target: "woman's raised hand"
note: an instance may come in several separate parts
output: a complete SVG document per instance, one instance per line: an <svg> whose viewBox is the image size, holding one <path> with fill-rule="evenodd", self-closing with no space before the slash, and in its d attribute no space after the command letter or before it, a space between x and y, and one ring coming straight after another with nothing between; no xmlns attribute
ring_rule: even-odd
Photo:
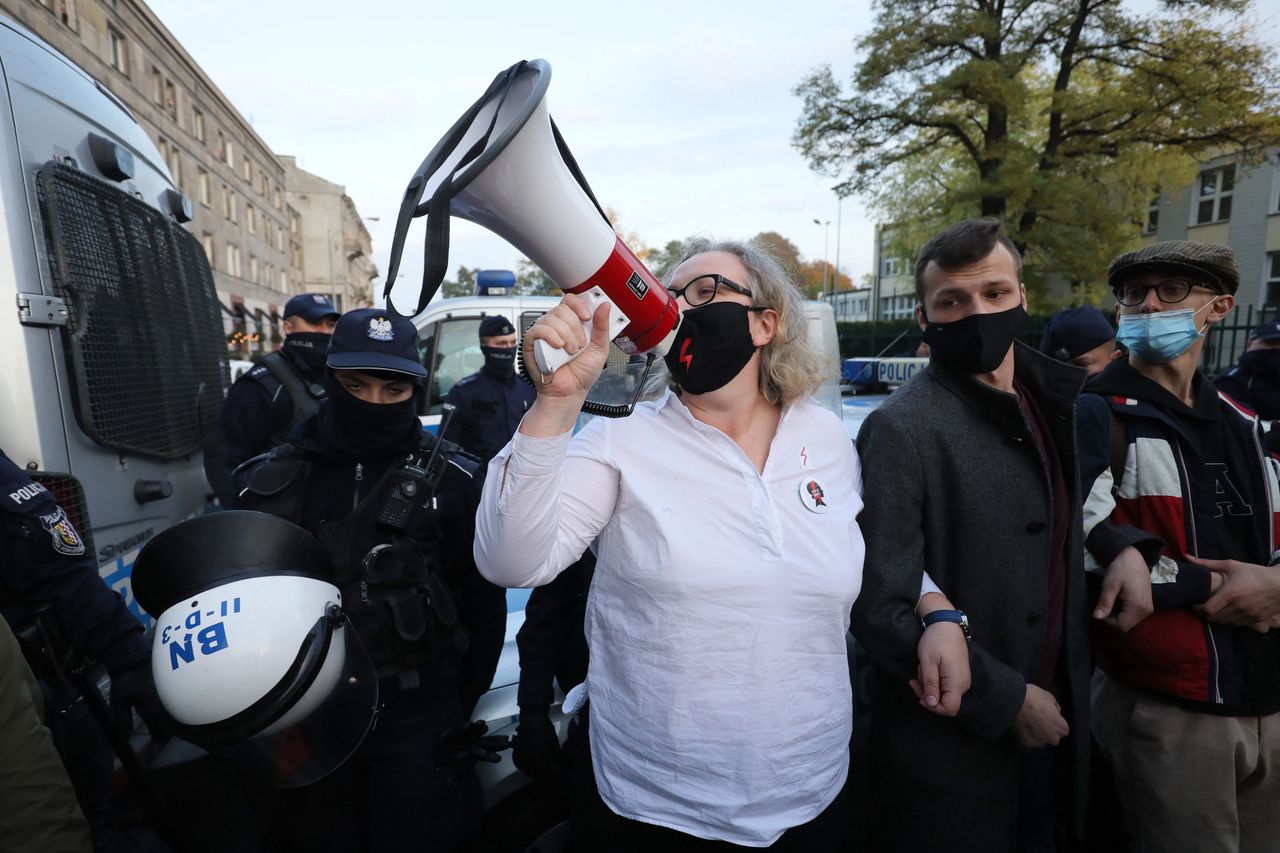
<svg viewBox="0 0 1280 853"><path fill-rule="evenodd" d="M571 293L564 296L560 303L537 320L525 335L522 344L522 357L540 397L576 399L579 405L598 378L607 361L609 343L609 304L600 305L592 316L588 302L584 297ZM545 376L541 372L533 355L534 343L538 340L572 355L578 353L577 357ZM589 322L592 331L589 341L583 324Z"/></svg>

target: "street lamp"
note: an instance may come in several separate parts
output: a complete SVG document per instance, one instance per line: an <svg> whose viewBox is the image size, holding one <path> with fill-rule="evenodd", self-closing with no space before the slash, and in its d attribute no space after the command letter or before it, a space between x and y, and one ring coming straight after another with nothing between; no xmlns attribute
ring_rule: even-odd
<svg viewBox="0 0 1280 853"><path fill-rule="evenodd" d="M817 218L813 218L813 223L825 227L823 270L824 275L823 282L823 294L827 294L828 276L829 268L828 259L829 239L831 220L822 221Z"/></svg>
<svg viewBox="0 0 1280 853"><path fill-rule="evenodd" d="M837 216L837 234L835 268L832 287L833 293L839 290L840 264L841 226L841 222L843 195L840 191L839 186L833 187L833 191L836 192L838 201Z"/></svg>

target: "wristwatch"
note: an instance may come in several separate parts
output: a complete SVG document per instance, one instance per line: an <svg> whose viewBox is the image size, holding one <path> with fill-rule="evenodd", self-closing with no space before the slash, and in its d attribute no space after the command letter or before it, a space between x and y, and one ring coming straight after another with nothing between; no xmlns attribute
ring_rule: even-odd
<svg viewBox="0 0 1280 853"><path fill-rule="evenodd" d="M923 627L927 628L931 625L940 622L952 622L959 625L966 640L971 642L972 638L967 617L964 611L939 609L926 614L921 620Z"/></svg>

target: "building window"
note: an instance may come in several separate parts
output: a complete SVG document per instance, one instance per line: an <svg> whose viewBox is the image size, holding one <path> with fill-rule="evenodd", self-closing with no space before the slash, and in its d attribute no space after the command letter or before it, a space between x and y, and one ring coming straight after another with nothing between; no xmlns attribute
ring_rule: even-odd
<svg viewBox="0 0 1280 853"><path fill-rule="evenodd" d="M259 283L259 263L258 259L255 255L251 255L249 263L249 280L256 284Z"/></svg>
<svg viewBox="0 0 1280 853"><path fill-rule="evenodd" d="M246 204L246 218L249 234L257 234L257 217L255 207L251 204Z"/></svg>
<svg viewBox="0 0 1280 853"><path fill-rule="evenodd" d="M210 182L208 172L202 168L198 168L198 197L200 202L207 207L210 205Z"/></svg>
<svg viewBox="0 0 1280 853"><path fill-rule="evenodd" d="M1267 280L1264 287L1265 300L1267 305L1280 305L1280 252L1272 252L1267 254L1267 261L1265 269L1267 274Z"/></svg>
<svg viewBox="0 0 1280 853"><path fill-rule="evenodd" d="M1160 193L1157 191L1149 203L1143 230L1143 234L1154 234L1158 229L1161 198Z"/></svg>
<svg viewBox="0 0 1280 853"><path fill-rule="evenodd" d="M283 253L285 251L284 246L284 229L277 226L275 237L276 246L277 250Z"/></svg>
<svg viewBox="0 0 1280 853"><path fill-rule="evenodd" d="M111 67L122 74L128 77L128 64L127 45L124 35L113 27L108 26L110 61Z"/></svg>
<svg viewBox="0 0 1280 853"><path fill-rule="evenodd" d="M222 211L224 218L234 222L236 219L235 201L230 187L225 184L221 186Z"/></svg>
<svg viewBox="0 0 1280 853"><path fill-rule="evenodd" d="M901 260L895 257L882 258L882 275L886 277L894 277L902 274L902 267Z"/></svg>
<svg viewBox="0 0 1280 853"><path fill-rule="evenodd" d="M168 155L166 161L170 171L172 179L176 186L185 192L185 186L182 174L180 153L176 145L170 145Z"/></svg>
<svg viewBox="0 0 1280 853"><path fill-rule="evenodd" d="M241 254L240 247L228 242L225 254L228 273L236 277L241 277Z"/></svg>
<svg viewBox="0 0 1280 853"><path fill-rule="evenodd" d="M249 183L251 189L252 187L253 164L251 160L246 156L243 163L243 172L245 181Z"/></svg>
<svg viewBox="0 0 1280 853"><path fill-rule="evenodd" d="M56 6L60 18L63 24L75 29L77 20L75 4L74 0L57 0Z"/></svg>
<svg viewBox="0 0 1280 853"><path fill-rule="evenodd" d="M202 245L206 254L210 267L214 262L214 239L212 234L208 232L204 232L202 239Z"/></svg>
<svg viewBox="0 0 1280 853"><path fill-rule="evenodd" d="M1230 220L1235 173L1235 164L1201 172L1199 179L1198 202L1195 211L1195 225Z"/></svg>
<svg viewBox="0 0 1280 853"><path fill-rule="evenodd" d="M206 142L204 114L199 109L193 108L192 117L192 133L197 140L202 143Z"/></svg>
<svg viewBox="0 0 1280 853"><path fill-rule="evenodd" d="M170 80L165 80L165 93L164 108L169 113L170 117L176 120L177 116L177 108L176 101L177 101L175 84Z"/></svg>
<svg viewBox="0 0 1280 853"><path fill-rule="evenodd" d="M282 209L282 205L281 190L277 185L274 190L274 206L277 210Z"/></svg>
<svg viewBox="0 0 1280 853"><path fill-rule="evenodd" d="M164 79L161 71L153 67L152 74L152 85L153 89L152 96L154 102L160 105L163 101L164 93Z"/></svg>
<svg viewBox="0 0 1280 853"><path fill-rule="evenodd" d="M229 167L234 168L235 164L235 145L233 140L227 138L225 145L225 162Z"/></svg>
<svg viewBox="0 0 1280 853"><path fill-rule="evenodd" d="M280 290L285 293L289 293L289 280L287 271L282 270L280 273Z"/></svg>

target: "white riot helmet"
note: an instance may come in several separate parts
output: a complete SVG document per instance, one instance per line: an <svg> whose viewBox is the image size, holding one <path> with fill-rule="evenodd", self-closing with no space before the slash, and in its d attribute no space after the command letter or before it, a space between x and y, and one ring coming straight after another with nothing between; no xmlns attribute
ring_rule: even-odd
<svg viewBox="0 0 1280 853"><path fill-rule="evenodd" d="M283 788L316 782L352 755L369 730L377 704L377 684L373 664L343 612L339 589L316 576L326 574L330 560L319 542L301 528L279 517L257 512L233 511L210 514L178 524L155 537L143 548L133 567L133 591L141 606L158 621L153 635L152 666L157 692L181 737L272 777Z"/></svg>

